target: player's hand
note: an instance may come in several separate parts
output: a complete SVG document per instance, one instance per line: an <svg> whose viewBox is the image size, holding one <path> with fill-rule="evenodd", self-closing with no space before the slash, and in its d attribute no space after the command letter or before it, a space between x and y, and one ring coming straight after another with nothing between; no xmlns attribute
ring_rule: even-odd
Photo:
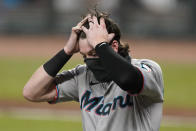
<svg viewBox="0 0 196 131"><path fill-rule="evenodd" d="M100 25L98 22L97 17L93 16L93 18L89 17L88 19L89 23L89 29L85 28L87 27L82 26L82 29L85 33L88 41L90 45L91 45L94 49L96 45L102 42L109 42L113 39L114 35L114 33L108 34L106 27L104 18L100 18Z"/></svg>
<svg viewBox="0 0 196 131"><path fill-rule="evenodd" d="M81 28L84 23L89 19L87 18L91 16L86 16L83 20L78 23L75 27L73 27L69 38L65 46L64 47L64 52L65 50L66 54L71 55L78 52L79 51L78 38L78 34L81 32L82 28Z"/></svg>

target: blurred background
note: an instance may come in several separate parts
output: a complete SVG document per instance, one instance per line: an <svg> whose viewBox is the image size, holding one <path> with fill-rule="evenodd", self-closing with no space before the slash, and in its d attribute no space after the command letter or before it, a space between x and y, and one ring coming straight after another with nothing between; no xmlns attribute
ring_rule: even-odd
<svg viewBox="0 0 196 131"><path fill-rule="evenodd" d="M68 34L70 29L77 21L81 19L81 16L86 14L87 9L93 8L97 4L98 8L111 14L111 18L117 22L121 28L123 33L127 36L135 37L140 38L146 37L171 38L183 37L190 38L194 38L196 34L196 17L195 19L196 4L195 0L139 0L74 0L9 0L0 0L0 33L3 34Z"/></svg>
<svg viewBox="0 0 196 131"><path fill-rule="evenodd" d="M87 13L88 9L93 9L96 5L99 10L109 13L111 18L119 25L122 33L122 41L129 42L132 58L142 58L151 59L159 63L162 69L163 73L165 89L165 97L163 119L160 131L182 131L186 130L191 131L196 131L196 96L195 98L196 86L195 78L196 70L196 0L0 0L0 83L0 130L9 131L15 130L25 131L28 129L29 131L56 130L60 131L65 130L75 131L82 130L80 111L78 103L72 102L62 103L55 105L50 105L46 103L31 103L25 100L22 95L22 90L25 84L35 70L44 63L63 47L68 37L72 27L76 25L81 19ZM63 69L69 69L74 67L79 64L83 64L82 57L76 53Z"/></svg>

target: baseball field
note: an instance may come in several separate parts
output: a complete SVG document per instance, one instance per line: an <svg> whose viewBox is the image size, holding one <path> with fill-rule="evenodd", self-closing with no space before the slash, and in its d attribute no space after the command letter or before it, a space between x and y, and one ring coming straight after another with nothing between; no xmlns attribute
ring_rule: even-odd
<svg viewBox="0 0 196 131"><path fill-rule="evenodd" d="M80 112L78 104L74 102L64 103L53 105L49 105L46 103L31 103L25 100L22 95L22 90L25 84L34 71L42 64L55 54L59 50L62 48L66 40L63 36L43 36L9 37L5 36L0 38L0 66L1 64L0 73L1 73L0 77L1 83L0 90L0 131L44 131L42 130L52 131L56 130L61 131L67 130L72 131L82 131L82 128ZM195 77L196 71L196 41L158 40L124 40L130 42L131 54L133 58L145 58L154 60L158 62L162 68L165 88L164 95L165 99L164 106L163 120L161 126L161 131L196 131L196 95L195 97L196 87ZM76 54L63 69L69 69L79 64L83 64L82 57L78 54Z"/></svg>

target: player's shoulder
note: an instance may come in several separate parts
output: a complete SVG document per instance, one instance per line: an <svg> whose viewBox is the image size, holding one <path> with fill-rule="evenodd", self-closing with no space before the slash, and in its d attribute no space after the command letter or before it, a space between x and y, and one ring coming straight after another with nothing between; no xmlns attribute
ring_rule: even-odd
<svg viewBox="0 0 196 131"><path fill-rule="evenodd" d="M62 75L67 75L68 74L74 76L84 73L86 70L86 65L77 65L76 67L68 70L65 70L60 73L59 72L57 76Z"/></svg>
<svg viewBox="0 0 196 131"><path fill-rule="evenodd" d="M147 59L132 59L132 64L135 65L142 64L143 63L152 65L157 66L159 66L159 64L153 60Z"/></svg>
<svg viewBox="0 0 196 131"><path fill-rule="evenodd" d="M87 68L85 64L82 65L81 63L79 66L78 64L75 68L77 74L81 74L85 72L86 72Z"/></svg>
<svg viewBox="0 0 196 131"><path fill-rule="evenodd" d="M135 66L145 70L149 72L150 71L158 72L162 74L162 72L161 68L159 64L153 60L147 59L132 59L132 64Z"/></svg>
<svg viewBox="0 0 196 131"><path fill-rule="evenodd" d="M68 71L74 75L79 75L85 72L86 72L86 68L87 70L86 65L79 64L79 65L76 66L76 67L69 70Z"/></svg>
<svg viewBox="0 0 196 131"><path fill-rule="evenodd" d="M78 76L86 71L86 65L77 65L76 67L68 70L65 70L61 72L56 75L55 79L57 83L60 83L66 80L68 80L74 78Z"/></svg>
<svg viewBox="0 0 196 131"><path fill-rule="evenodd" d="M161 68L159 64L153 60L147 59L132 59L132 64L138 68L141 72L145 80L145 83L149 83L147 82L151 83L152 81L153 78L158 84L159 82L159 86L162 87L161 89L163 89L163 75ZM151 87L151 84L150 85Z"/></svg>

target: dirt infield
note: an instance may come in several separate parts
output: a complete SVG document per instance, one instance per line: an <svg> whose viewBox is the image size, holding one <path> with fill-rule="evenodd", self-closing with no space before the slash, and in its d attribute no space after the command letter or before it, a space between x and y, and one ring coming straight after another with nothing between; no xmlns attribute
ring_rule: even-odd
<svg viewBox="0 0 196 131"><path fill-rule="evenodd" d="M0 100L0 112L8 112L16 108L31 109L39 109L55 111L62 111L64 110L69 111L80 112L80 110L79 103L74 102L70 102L54 104L48 104L47 102L41 103L33 103L28 101L24 101L6 100ZM168 107L163 109L163 115L171 116L175 116L188 117L196 118L196 111L195 109L179 108L174 108L176 107L168 108Z"/></svg>
<svg viewBox="0 0 196 131"><path fill-rule="evenodd" d="M132 57L137 58L147 58L160 61L177 62L183 63L184 62L192 63L196 63L196 41L179 41L159 40L124 40L130 43ZM16 37L0 36L0 57L17 57L15 56L23 57L49 57L54 55L58 51L63 48L63 47L66 42L66 37L62 36L28 36L24 37L22 36ZM68 110L79 110L79 106L73 103L63 104L52 106L46 103L44 104L35 104L27 102L21 102L19 103L16 101L0 100L1 110L8 110L14 107L35 108L47 108L57 110L65 109ZM164 115L176 115L191 116L196 117L196 111L191 109L179 109L171 108L173 109L166 108L168 109L164 109ZM76 57L80 55L77 53Z"/></svg>
<svg viewBox="0 0 196 131"><path fill-rule="evenodd" d="M130 48L132 57L137 58L147 58L160 61L160 60L164 61L175 62L187 62L191 63L196 62L195 55L196 57L196 41L180 41L174 40L176 41L166 40L136 40L132 39L134 40L126 40L124 41L130 43ZM66 42L66 37L62 36L28 36L24 37L24 36L15 37L1 36L0 39L0 56L11 56L9 57L18 56L32 56L36 57L43 56L51 56L57 52L58 50L62 49Z"/></svg>

